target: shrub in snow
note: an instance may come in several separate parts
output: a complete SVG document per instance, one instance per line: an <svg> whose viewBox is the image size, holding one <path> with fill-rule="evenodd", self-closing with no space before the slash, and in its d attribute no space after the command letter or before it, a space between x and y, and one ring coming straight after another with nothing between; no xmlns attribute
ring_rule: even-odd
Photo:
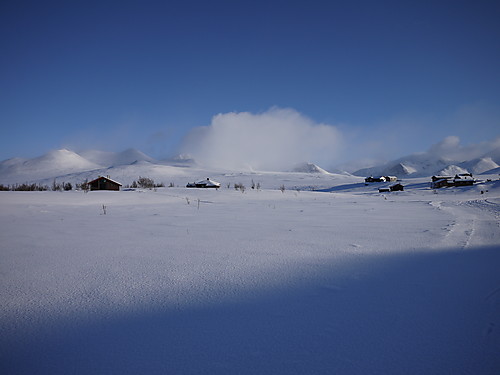
<svg viewBox="0 0 500 375"><path fill-rule="evenodd" d="M155 187L155 184L153 179L145 177L139 177L139 179L137 181L137 185L141 188L148 188L150 189Z"/></svg>
<svg viewBox="0 0 500 375"><path fill-rule="evenodd" d="M84 179L86 180L80 184L75 185L78 186L76 187L87 193L90 189L90 187L88 183L88 179Z"/></svg>
<svg viewBox="0 0 500 375"><path fill-rule="evenodd" d="M34 184L29 184L23 183L25 184L18 184L11 186L6 186L0 185L1 186L0 190L5 190L5 191L9 190L14 191L45 191L49 189L47 185L41 185L33 183Z"/></svg>
<svg viewBox="0 0 500 375"><path fill-rule="evenodd" d="M138 180L137 181L133 181L131 185L130 184L130 188L138 188L151 189L159 187L165 187L165 185L163 182L159 183L155 183L153 179L152 178L144 177L139 176ZM170 183L169 187L174 187L174 183Z"/></svg>
<svg viewBox="0 0 500 375"><path fill-rule="evenodd" d="M52 187L52 191L62 191L63 186L62 185L62 184L57 183L56 179L54 179L53 182Z"/></svg>

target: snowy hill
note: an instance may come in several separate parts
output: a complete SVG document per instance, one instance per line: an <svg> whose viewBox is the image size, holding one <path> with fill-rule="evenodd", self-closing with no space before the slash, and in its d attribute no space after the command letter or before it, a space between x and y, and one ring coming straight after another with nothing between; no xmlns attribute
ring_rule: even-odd
<svg viewBox="0 0 500 375"><path fill-rule="evenodd" d="M9 159L0 163L0 183L20 183L34 181L46 178L52 178L71 173L94 170L100 168L100 165L92 162L73 152L66 149L53 150L39 157L31 159L21 159L19 158Z"/></svg>

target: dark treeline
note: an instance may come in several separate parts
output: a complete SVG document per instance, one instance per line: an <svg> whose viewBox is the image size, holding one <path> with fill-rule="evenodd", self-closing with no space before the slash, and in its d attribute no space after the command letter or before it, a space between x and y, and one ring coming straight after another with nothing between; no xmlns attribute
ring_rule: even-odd
<svg viewBox="0 0 500 375"><path fill-rule="evenodd" d="M54 180L52 186L45 185L34 183L30 184L26 183L20 184L6 185L0 184L0 191L50 191L48 190L57 191L68 191L73 189L73 185L70 183L58 183Z"/></svg>
<svg viewBox="0 0 500 375"><path fill-rule="evenodd" d="M131 185L126 185L125 188L144 188L151 189L159 187L165 187L164 183L157 183L152 179L147 177L143 177L139 176L138 180L134 180Z"/></svg>

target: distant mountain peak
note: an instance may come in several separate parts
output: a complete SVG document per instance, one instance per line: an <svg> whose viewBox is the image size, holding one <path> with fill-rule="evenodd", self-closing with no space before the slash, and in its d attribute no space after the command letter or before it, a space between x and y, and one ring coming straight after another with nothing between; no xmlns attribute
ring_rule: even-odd
<svg viewBox="0 0 500 375"><path fill-rule="evenodd" d="M315 173L326 174L330 174L329 172L320 167L315 164L306 162L304 162L296 165L292 170L293 172L306 173Z"/></svg>

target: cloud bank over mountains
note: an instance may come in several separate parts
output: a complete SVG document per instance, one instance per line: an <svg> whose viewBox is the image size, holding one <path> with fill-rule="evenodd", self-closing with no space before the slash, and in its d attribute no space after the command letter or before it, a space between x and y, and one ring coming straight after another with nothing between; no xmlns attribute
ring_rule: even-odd
<svg viewBox="0 0 500 375"><path fill-rule="evenodd" d="M350 134L348 129L341 130L335 126L316 122L293 109L274 107L264 112L256 114L245 112L235 112L220 114L213 117L210 125L195 128L185 139L181 147L181 153L189 155L202 166L216 168L236 170L263 170L276 171L289 170L290 166L306 162L313 163L328 169L345 170L351 173L359 169L387 163L387 161L373 159L373 164L369 163L370 157L367 153L370 149L366 143L366 139L357 139ZM410 155L410 159L427 160L441 160L440 164L447 165L447 161L458 163L478 158L484 158L488 152L500 149L500 137L477 143L462 145L459 136L452 135L431 146L425 151ZM392 149L395 145L385 131L382 136L372 139L382 149ZM398 164L400 160L388 164ZM492 160L498 160L495 154ZM362 159L366 161L357 163Z"/></svg>
<svg viewBox="0 0 500 375"><path fill-rule="evenodd" d="M292 109L284 109L275 107L258 114L254 114L247 112L236 112L221 114L214 116L209 126L195 128L185 139L181 149L183 153L189 154L202 165L212 167L232 169L280 170L288 168L292 165L306 161L312 162L320 165L331 165L333 160L342 152L342 134L335 126L318 123Z"/></svg>
<svg viewBox="0 0 500 375"><path fill-rule="evenodd" d="M500 136L479 142L463 144L458 136L448 136L421 152L407 151L406 156L381 160L369 158L374 147L368 147L366 140L370 139L380 147L391 150L396 147L386 131L379 135L367 134L357 138L345 127L316 122L293 109L274 107L261 113L239 112L222 113L213 117L210 125L195 128L184 140L179 150L180 154L167 159L156 159L136 149L115 152L110 149L74 151L66 150L53 150L42 156L31 159L16 158L0 161L0 183L20 183L24 182L83 173L89 176L98 173L104 174L115 173L119 170L133 170L134 174L157 173L159 168L170 173L172 168L198 168L207 170L250 171L293 171L307 173L350 173L361 176L376 175L395 175L399 177L413 177L470 172L476 174L500 172ZM430 134L429 139L436 139L436 134Z"/></svg>
<svg viewBox="0 0 500 375"><path fill-rule="evenodd" d="M441 141L431 146L427 152L431 156L432 156L448 160L454 160L463 161L481 157L486 154L496 149L500 148L500 137L495 138L495 139L468 145L461 145L461 141L459 137L455 136L448 136Z"/></svg>

